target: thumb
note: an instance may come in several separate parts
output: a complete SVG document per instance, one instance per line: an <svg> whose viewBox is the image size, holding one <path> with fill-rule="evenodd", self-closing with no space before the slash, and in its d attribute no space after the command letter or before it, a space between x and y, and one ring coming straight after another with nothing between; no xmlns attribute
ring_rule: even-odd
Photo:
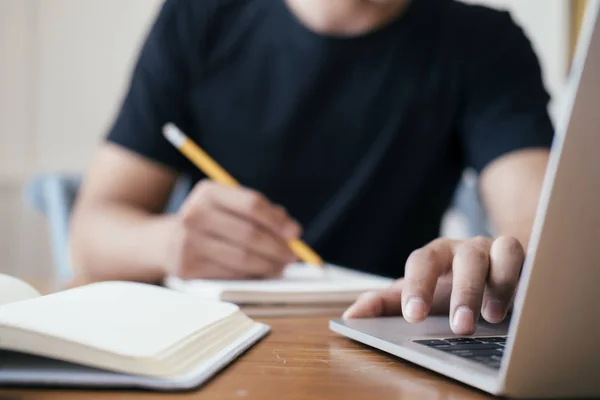
<svg viewBox="0 0 600 400"><path fill-rule="evenodd" d="M377 292L367 292L358 297L355 303L350 306L343 314L343 319L360 318L369 318L383 316L400 316L402 311L401 304L401 291L397 288L391 288Z"/></svg>

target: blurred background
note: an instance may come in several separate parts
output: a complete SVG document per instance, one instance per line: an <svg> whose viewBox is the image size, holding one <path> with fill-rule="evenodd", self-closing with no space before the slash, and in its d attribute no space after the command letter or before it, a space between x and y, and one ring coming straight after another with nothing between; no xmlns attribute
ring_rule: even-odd
<svg viewBox="0 0 600 400"><path fill-rule="evenodd" d="M48 183L47 177L65 176L76 181L85 171L98 142L107 131L127 86L130 71L137 55L137 50L162 0L0 0L0 271L30 280L46 280L56 277L62 260L56 250L66 227L46 217L49 210L68 210L68 204L54 204L58 188ZM546 86L552 96L551 115L556 119L584 6L586 0L463 0L509 10L530 38L541 61ZM449 210L443 226L442 235L459 237L473 233L474 204L467 201L460 207ZM466 171L464 187L469 188L473 177Z"/></svg>

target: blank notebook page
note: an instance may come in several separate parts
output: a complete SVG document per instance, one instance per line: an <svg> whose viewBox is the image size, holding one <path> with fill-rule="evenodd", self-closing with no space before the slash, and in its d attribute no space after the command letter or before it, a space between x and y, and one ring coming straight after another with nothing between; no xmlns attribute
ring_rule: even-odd
<svg viewBox="0 0 600 400"><path fill-rule="evenodd" d="M0 274L0 305L7 304L14 302L35 298L40 296L40 293L31 286L25 282L10 276L2 274Z"/></svg>
<svg viewBox="0 0 600 400"><path fill-rule="evenodd" d="M327 264L325 268L310 266L300 263L295 263L286 267L281 277L263 280L195 280L184 282L175 278L170 278L170 285L175 286L187 285L189 289L201 290L204 294L214 291L215 296L223 292L259 292L274 293L293 292L297 293L328 292L359 291L365 289L372 289L389 287L390 279L363 273Z"/></svg>
<svg viewBox="0 0 600 400"><path fill-rule="evenodd" d="M155 355L204 327L229 316L239 310L237 306L227 303L219 303L180 293L156 286L124 282L102 282L0 307L0 325L9 325L58 337L99 349L131 357L145 357Z"/></svg>

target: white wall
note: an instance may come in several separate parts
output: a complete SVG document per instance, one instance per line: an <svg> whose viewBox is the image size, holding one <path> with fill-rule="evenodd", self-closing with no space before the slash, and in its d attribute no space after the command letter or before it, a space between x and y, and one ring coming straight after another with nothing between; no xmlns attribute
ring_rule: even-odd
<svg viewBox="0 0 600 400"><path fill-rule="evenodd" d="M566 0L462 0L467 3L475 3L509 11L514 19L524 30L531 41L542 65L542 70L545 84L553 99L550 109L553 118L556 119L560 97L564 88L569 63L570 1Z"/></svg>
<svg viewBox="0 0 600 400"><path fill-rule="evenodd" d="M121 99L137 49L156 10L163 0L0 0L0 132L0 178L21 179L37 171L56 170L81 171L86 168L97 141L105 132ZM509 9L531 38L542 61L545 82L553 96L559 96L563 86L567 62L568 30L568 2L561 0L465 0Z"/></svg>
<svg viewBox="0 0 600 400"><path fill-rule="evenodd" d="M85 169L98 140L106 131L126 87L131 67L142 39L162 0L0 0L0 127L0 179L21 180L38 171L58 170L81 171Z"/></svg>
<svg viewBox="0 0 600 400"><path fill-rule="evenodd" d="M33 65L35 26L34 0L0 0L0 173L0 177L17 175L29 167L33 161L30 148L31 136L35 129L35 86Z"/></svg>
<svg viewBox="0 0 600 400"><path fill-rule="evenodd" d="M36 143L37 168L78 170L86 166L98 138L107 130L128 82L130 70L137 55L136 51L157 8L160 0L39 0L38 5L39 74L38 99L38 137Z"/></svg>

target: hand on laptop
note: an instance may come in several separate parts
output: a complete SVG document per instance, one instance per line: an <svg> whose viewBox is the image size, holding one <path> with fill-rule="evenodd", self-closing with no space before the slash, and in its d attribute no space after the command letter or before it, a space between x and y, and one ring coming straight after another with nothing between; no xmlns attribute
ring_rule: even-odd
<svg viewBox="0 0 600 400"><path fill-rule="evenodd" d="M170 244L169 259L167 263L168 273L186 279L200 278L211 279L230 279L261 278L279 274L287 263L294 262L296 258L286 243L286 239L299 238L301 228L287 214L282 208L272 204L261 194L245 188L234 188L207 180L201 182L195 187L182 207L176 222L175 233Z"/></svg>
<svg viewBox="0 0 600 400"><path fill-rule="evenodd" d="M486 238L475 238L461 241L448 239L438 239L411 254L406 263L405 277L396 281L389 289L379 292L365 293L344 313L344 318L358 318L395 315L403 315L408 322L421 322L430 314L449 314L451 327L454 333L461 335L474 334L476 321L481 316L491 323L501 322L505 317L510 306L517 286L524 258L524 249L518 241L511 237L500 237L494 240Z"/></svg>

